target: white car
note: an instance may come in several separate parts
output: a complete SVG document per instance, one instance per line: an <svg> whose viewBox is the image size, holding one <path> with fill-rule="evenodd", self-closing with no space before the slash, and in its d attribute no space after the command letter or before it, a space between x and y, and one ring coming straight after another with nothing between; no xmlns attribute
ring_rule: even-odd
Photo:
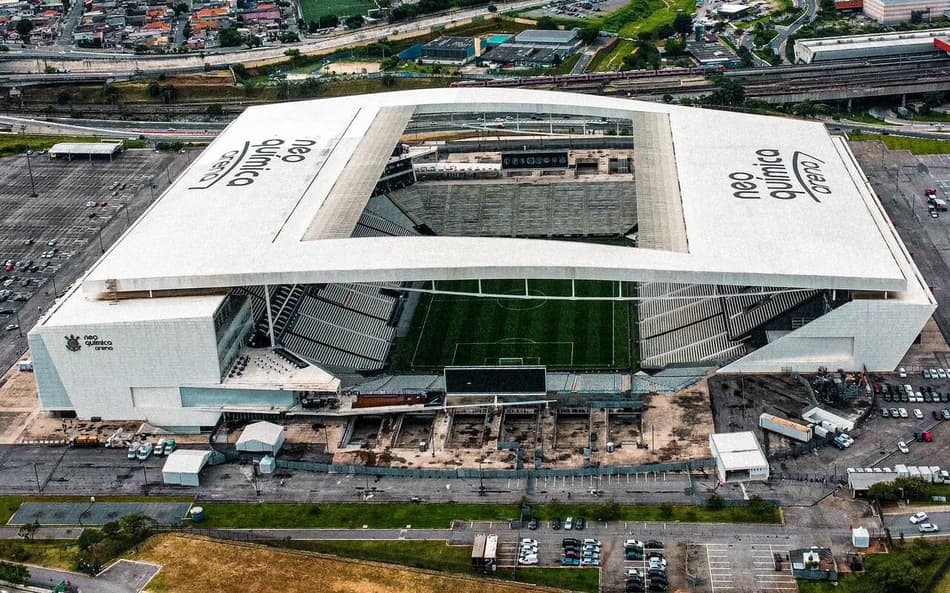
<svg viewBox="0 0 950 593"><path fill-rule="evenodd" d="M928 515L924 512L918 512L914 514L909 518L911 524L917 524L922 523L927 521Z"/></svg>
<svg viewBox="0 0 950 593"><path fill-rule="evenodd" d="M903 367L899 367L898 372L899 378L906 378L907 376L906 369Z"/></svg>
<svg viewBox="0 0 950 593"><path fill-rule="evenodd" d="M898 448L901 453L905 454L909 454L909 449L907 445L904 441L899 441L898 444Z"/></svg>
<svg viewBox="0 0 950 593"><path fill-rule="evenodd" d="M916 419L922 419L923 415L920 409L913 409L913 414Z"/></svg>
<svg viewBox="0 0 950 593"><path fill-rule="evenodd" d="M898 410L900 418L908 418L908 413L906 409L904 408L899 408Z"/></svg>
<svg viewBox="0 0 950 593"><path fill-rule="evenodd" d="M566 519L563 526L564 530L569 531L573 528L573 517L568 516Z"/></svg>
<svg viewBox="0 0 950 593"><path fill-rule="evenodd" d="M937 370L937 374L940 379L946 379L948 376L946 370L942 368L939 368L935 370Z"/></svg>
<svg viewBox="0 0 950 593"><path fill-rule="evenodd" d="M938 525L931 523L923 523L918 526L919 531L922 533L932 533L939 531Z"/></svg>
<svg viewBox="0 0 950 593"><path fill-rule="evenodd" d="M642 541L634 539L624 539L624 548L643 548L644 544Z"/></svg>
<svg viewBox="0 0 950 593"><path fill-rule="evenodd" d="M519 564L524 565L538 565L538 559L537 555L530 555L519 558Z"/></svg>
<svg viewBox="0 0 950 593"><path fill-rule="evenodd" d="M931 378L931 374L929 370L927 369L923 369L922 372L922 377L925 379L929 379Z"/></svg>

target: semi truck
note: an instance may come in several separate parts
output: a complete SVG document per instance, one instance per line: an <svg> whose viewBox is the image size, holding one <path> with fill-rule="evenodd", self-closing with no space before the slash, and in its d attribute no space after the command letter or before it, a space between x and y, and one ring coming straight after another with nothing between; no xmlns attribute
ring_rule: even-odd
<svg viewBox="0 0 950 593"><path fill-rule="evenodd" d="M762 413L759 419L759 426L762 428L801 442L808 442L813 438L813 430L807 426L767 413Z"/></svg>

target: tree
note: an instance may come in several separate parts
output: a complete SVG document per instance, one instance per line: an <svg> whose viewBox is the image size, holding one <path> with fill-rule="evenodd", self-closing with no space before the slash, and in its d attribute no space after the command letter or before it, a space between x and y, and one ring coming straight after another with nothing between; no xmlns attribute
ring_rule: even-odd
<svg viewBox="0 0 950 593"><path fill-rule="evenodd" d="M228 27L220 30L219 35L219 42L222 47L235 47L241 45L243 42L241 34L238 31L236 27Z"/></svg>
<svg viewBox="0 0 950 593"><path fill-rule="evenodd" d="M494 4L490 4L487 8L488 12L493 14L497 12L497 8Z"/></svg>
<svg viewBox="0 0 950 593"><path fill-rule="evenodd" d="M295 32L289 31L285 31L281 33L280 38L281 43L294 43L300 41L298 34Z"/></svg>
<svg viewBox="0 0 950 593"><path fill-rule="evenodd" d="M718 73L709 77L716 89L713 93L705 98L705 102L712 105L731 106L741 106L745 101L744 90L742 83L735 79Z"/></svg>
<svg viewBox="0 0 950 593"><path fill-rule="evenodd" d="M38 520L34 520L32 523L28 523L21 526L18 532L18 535L27 541L32 541L40 527Z"/></svg>
<svg viewBox="0 0 950 593"><path fill-rule="evenodd" d="M28 38L30 33L34 27L33 21L27 18L24 18L17 21L15 29L21 38Z"/></svg>
<svg viewBox="0 0 950 593"><path fill-rule="evenodd" d="M242 40L245 45L249 48L253 48L262 46L262 40L257 36L252 34L245 36Z"/></svg>
<svg viewBox="0 0 950 593"><path fill-rule="evenodd" d="M593 514L594 518L599 521L614 521L620 519L622 511L621 505L612 498L602 505L598 505Z"/></svg>
<svg viewBox="0 0 950 593"><path fill-rule="evenodd" d="M672 24L674 31L684 39L692 32L692 17L684 12L678 12L675 17Z"/></svg>
<svg viewBox="0 0 950 593"><path fill-rule="evenodd" d="M28 569L20 565L3 562L0 562L0 580L15 584L27 584L30 580L30 574Z"/></svg>
<svg viewBox="0 0 950 593"><path fill-rule="evenodd" d="M179 2L173 6L173 10L176 16L186 13L190 12L187 4L183 2Z"/></svg>
<svg viewBox="0 0 950 593"><path fill-rule="evenodd" d="M552 17L544 16L537 20L536 28L546 30L554 30L558 29L557 23Z"/></svg>
<svg viewBox="0 0 950 593"><path fill-rule="evenodd" d="M659 505L659 510L660 514L663 519L668 520L672 518L674 509L672 504L668 502L664 502Z"/></svg>
<svg viewBox="0 0 950 593"><path fill-rule="evenodd" d="M579 33L579 37L585 44L589 44L593 42L598 38L599 34L599 30L597 27L588 25L581 29Z"/></svg>
<svg viewBox="0 0 950 593"><path fill-rule="evenodd" d="M301 55L300 49L294 48L285 51L283 55L289 57L292 65L295 65L298 59Z"/></svg>
<svg viewBox="0 0 950 593"><path fill-rule="evenodd" d="M345 18L345 24L346 28L351 29L356 29L360 28L364 24L365 20L362 15L353 15Z"/></svg>
<svg viewBox="0 0 950 593"><path fill-rule="evenodd" d="M381 77L381 81L383 86L388 89L394 87L396 83L396 78L392 75L387 73Z"/></svg>
<svg viewBox="0 0 950 593"><path fill-rule="evenodd" d="M159 95L161 99L162 103L168 104L173 102L177 94L177 89L172 84L161 85Z"/></svg>
<svg viewBox="0 0 950 593"><path fill-rule="evenodd" d="M664 48L666 55L673 57L683 55L686 49L686 42L682 40L670 39L666 43Z"/></svg>
<svg viewBox="0 0 950 593"><path fill-rule="evenodd" d="M552 58L552 66L556 68L560 66L562 62L562 59L560 55L561 54L555 53Z"/></svg>
<svg viewBox="0 0 950 593"><path fill-rule="evenodd" d="M382 70L393 70L398 67L399 59L397 55L393 55L386 58L381 62L380 66Z"/></svg>
<svg viewBox="0 0 950 593"><path fill-rule="evenodd" d="M723 497L719 495L714 493L709 496L705 504L707 509L716 511L721 510L724 506L724 501Z"/></svg>
<svg viewBox="0 0 950 593"><path fill-rule="evenodd" d="M206 114L211 117L218 117L223 115L223 107L219 104L210 104L206 109Z"/></svg>
<svg viewBox="0 0 950 593"><path fill-rule="evenodd" d="M319 17L318 22L318 28L322 29L329 28L335 28L340 25L340 20L338 16L330 14L332 15L326 15Z"/></svg>

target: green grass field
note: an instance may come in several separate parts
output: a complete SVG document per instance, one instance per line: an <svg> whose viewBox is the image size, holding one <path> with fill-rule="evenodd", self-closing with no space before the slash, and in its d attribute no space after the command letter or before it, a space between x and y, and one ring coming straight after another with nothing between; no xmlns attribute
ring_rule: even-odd
<svg viewBox="0 0 950 593"><path fill-rule="evenodd" d="M490 298L440 294L436 295L423 294L417 307L409 334L397 342L392 365L397 373L436 369L452 365L542 364L554 369L618 369L631 367L630 338L632 307L628 302ZM532 280L528 282L528 296L571 296L571 286L568 281ZM618 284L610 282L577 281L575 296L606 297L617 294ZM482 291L495 294L525 294L525 280L482 281ZM478 291L474 281L436 283L439 290L466 292Z"/></svg>
<svg viewBox="0 0 950 593"><path fill-rule="evenodd" d="M884 134L874 134L868 133L848 132L848 138L852 141L883 141L889 150L907 150L914 154L920 155L925 154L950 154L950 141L931 138L923 138L899 136Z"/></svg>
<svg viewBox="0 0 950 593"><path fill-rule="evenodd" d="M347 17L359 14L364 14L367 9L375 8L376 4L371 0L301 0L301 7L305 21L318 20L321 16L334 15L339 16L341 21Z"/></svg>

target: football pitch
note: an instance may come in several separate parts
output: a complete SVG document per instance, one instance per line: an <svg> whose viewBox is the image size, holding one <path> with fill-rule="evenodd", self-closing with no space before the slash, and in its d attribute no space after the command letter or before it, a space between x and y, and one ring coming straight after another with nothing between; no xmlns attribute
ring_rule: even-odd
<svg viewBox="0 0 950 593"><path fill-rule="evenodd" d="M425 372L456 365L541 364L553 369L590 370L630 369L634 364L630 349L634 307L630 302L492 298L439 294L423 294L415 311L408 335L397 341L393 357L393 371L398 372ZM533 296L570 296L572 287L569 281L530 280L527 294ZM617 282L577 281L575 296L615 296L620 288ZM525 280L496 280L482 282L482 291L497 294L525 294ZM475 293L478 284L468 281L436 283L439 290Z"/></svg>
<svg viewBox="0 0 950 593"><path fill-rule="evenodd" d="M339 17L341 22L348 17L359 14L363 14L369 9L377 7L376 3L371 0L301 0L301 10L305 21L318 20L321 16L334 15Z"/></svg>

